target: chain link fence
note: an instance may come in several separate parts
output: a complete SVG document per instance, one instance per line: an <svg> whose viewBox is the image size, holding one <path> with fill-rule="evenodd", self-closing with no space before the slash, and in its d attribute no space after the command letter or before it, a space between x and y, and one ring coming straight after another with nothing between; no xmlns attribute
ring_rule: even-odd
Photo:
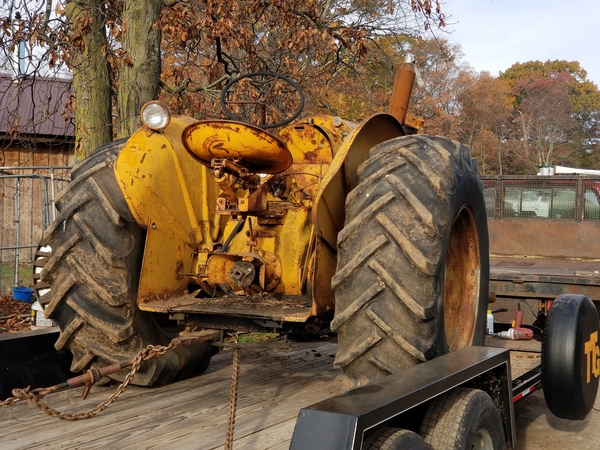
<svg viewBox="0 0 600 450"><path fill-rule="evenodd" d="M561 176L550 177L527 176L486 176L482 177L488 219L547 219L577 221L595 221L600 220L600 177L586 176Z"/></svg>
<svg viewBox="0 0 600 450"><path fill-rule="evenodd" d="M25 166L21 167L0 167L0 212L2 219L2 228L0 232L0 293L4 294L15 286L33 287L33 270L32 266L38 244L43 232L55 218L54 202L58 192L64 188L69 180L70 166Z"/></svg>

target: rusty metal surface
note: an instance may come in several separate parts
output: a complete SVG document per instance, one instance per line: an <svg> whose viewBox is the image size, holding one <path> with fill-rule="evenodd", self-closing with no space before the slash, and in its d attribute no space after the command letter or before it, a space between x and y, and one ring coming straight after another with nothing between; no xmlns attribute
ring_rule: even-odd
<svg viewBox="0 0 600 450"><path fill-rule="evenodd" d="M502 220L488 219L488 229L490 245L490 254L500 256L533 256L555 258L576 258L595 259L600 258L600 222L596 221L582 222L553 220L549 219L510 219Z"/></svg>
<svg viewBox="0 0 600 450"><path fill-rule="evenodd" d="M406 61L397 72L390 100L388 112L396 118L400 123L404 123L406 116L415 78L415 69L412 63Z"/></svg>
<svg viewBox="0 0 600 450"><path fill-rule="evenodd" d="M473 212L470 207L465 205L459 211L452 226L447 253L444 288L444 324L447 342L451 351L471 345L476 332L478 305L477 299L480 289L481 260L477 226Z"/></svg>
<svg viewBox="0 0 600 450"><path fill-rule="evenodd" d="M531 298L553 298L561 294L587 294L594 300L600 301L600 260L576 260L541 258L526 258L492 257L490 261L490 291L495 292L497 296Z"/></svg>
<svg viewBox="0 0 600 450"><path fill-rule="evenodd" d="M213 159L224 159L239 160L241 165L253 173L279 173L285 170L291 165L292 155L283 142L260 128L239 122L220 120L198 122L189 126L183 131L182 141L187 150L203 164L210 167Z"/></svg>
<svg viewBox="0 0 600 450"><path fill-rule="evenodd" d="M215 315L224 315L266 320L303 323L310 317L311 303L309 299L299 298L286 298L280 299L269 296L260 295L250 296L235 296L208 298L196 298L192 295L187 295L169 300L150 302L140 306L145 310L164 313L189 313Z"/></svg>
<svg viewBox="0 0 600 450"><path fill-rule="evenodd" d="M321 130L307 123L297 123L284 128L279 132L279 136L291 153L294 163L299 164L322 164L320 163L330 164L334 151L326 134Z"/></svg>

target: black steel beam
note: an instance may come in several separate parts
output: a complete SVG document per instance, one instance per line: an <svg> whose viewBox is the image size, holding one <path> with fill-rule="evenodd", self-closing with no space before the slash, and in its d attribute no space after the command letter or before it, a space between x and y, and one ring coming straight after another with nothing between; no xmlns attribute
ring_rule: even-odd
<svg viewBox="0 0 600 450"><path fill-rule="evenodd" d="M300 411L290 446L290 450L360 450L364 432L440 395L456 387L475 381L487 373L494 372L494 377L500 380L500 385L496 384L496 391L492 398L500 405L508 441L515 443L512 389L510 382L510 360L509 351L504 349L481 347L467 347L405 370L399 373L317 403Z"/></svg>
<svg viewBox="0 0 600 450"><path fill-rule="evenodd" d="M52 386L66 380L74 375L69 370L72 358L71 354L67 350L58 351L53 347L59 335L58 327L47 329L5 334L0 335L0 401L12 396L12 389L30 387L35 388Z"/></svg>

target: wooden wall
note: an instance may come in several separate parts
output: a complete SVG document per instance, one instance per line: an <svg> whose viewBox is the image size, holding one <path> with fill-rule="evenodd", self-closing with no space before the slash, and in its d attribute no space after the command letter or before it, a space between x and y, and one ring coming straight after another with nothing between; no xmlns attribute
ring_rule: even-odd
<svg viewBox="0 0 600 450"><path fill-rule="evenodd" d="M14 263L16 255L15 250L5 249L17 245L28 245L37 246L44 229L54 216L52 201L69 180L69 170L63 167L73 165L73 153L72 146L66 142L51 146L46 143L29 143L25 146L18 143L5 143L0 149L0 214L2 226L0 233L0 263ZM18 250L20 262L30 262L34 260L35 248ZM44 201L47 192L48 202ZM11 178L16 174L20 178Z"/></svg>

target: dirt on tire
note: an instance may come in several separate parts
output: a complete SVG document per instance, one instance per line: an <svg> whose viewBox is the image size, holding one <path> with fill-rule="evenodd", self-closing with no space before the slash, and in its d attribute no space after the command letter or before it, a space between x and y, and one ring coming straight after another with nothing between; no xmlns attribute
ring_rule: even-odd
<svg viewBox="0 0 600 450"><path fill-rule="evenodd" d="M73 355L72 372L79 372L93 366L100 367L133 359L146 345L167 345L170 340L151 313L141 311L137 306L137 289L146 233L134 220L117 183L113 167L123 145L121 141L102 147L72 171L73 180L57 199L57 220L44 232L38 252L40 259L35 264L42 267L40 280L51 288L38 291L39 301L45 308L45 315L57 323L61 330L60 336L55 345L57 349L68 348ZM206 369L211 355L211 348L208 344L192 351L181 347L170 351L160 358L147 361L133 380L133 384L144 385L164 384ZM121 381L126 374L126 370L111 376ZM191 362L187 366L180 361Z"/></svg>
<svg viewBox="0 0 600 450"><path fill-rule="evenodd" d="M338 271L331 282L337 299L332 329L338 332L339 348L334 365L343 369L346 387L360 385L464 346L483 344L489 272L487 222L481 184L478 177L476 163L467 147L449 139L419 135L393 139L374 147L359 170L357 187L347 196L345 226L338 236Z"/></svg>

